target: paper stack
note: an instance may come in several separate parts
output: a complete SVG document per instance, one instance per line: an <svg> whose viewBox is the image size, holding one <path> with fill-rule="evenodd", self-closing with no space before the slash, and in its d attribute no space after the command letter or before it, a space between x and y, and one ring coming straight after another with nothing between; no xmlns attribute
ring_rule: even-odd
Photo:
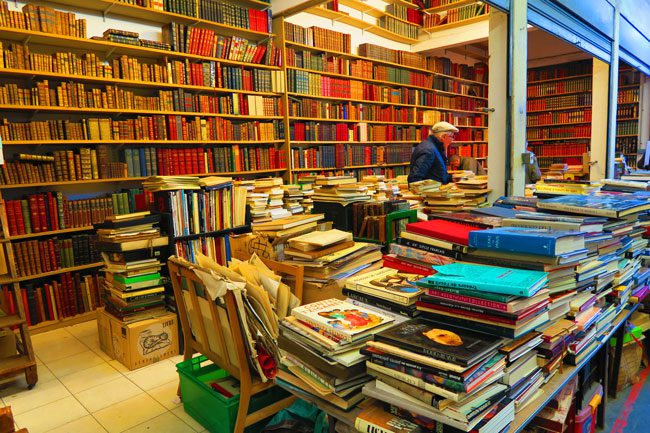
<svg viewBox="0 0 650 433"><path fill-rule="evenodd" d="M315 189L312 198L315 201L340 203L345 205L349 203L370 200L370 195L368 195L368 187L362 184L358 184L354 176L318 176L315 181Z"/></svg>

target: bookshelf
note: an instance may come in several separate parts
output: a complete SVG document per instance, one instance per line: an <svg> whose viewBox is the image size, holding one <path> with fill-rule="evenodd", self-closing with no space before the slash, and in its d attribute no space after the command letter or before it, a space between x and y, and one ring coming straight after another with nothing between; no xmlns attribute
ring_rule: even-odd
<svg viewBox="0 0 650 433"><path fill-rule="evenodd" d="M460 130L457 139L458 151L485 160L487 155L487 118L481 109L487 105L487 71L482 63L474 67L454 64L443 58L427 58L413 53L386 49L368 44L360 45L358 55L352 52L349 35L324 29L309 30L277 18L274 22L274 31L283 41L287 82L287 142L290 149L288 174L292 181L314 174L353 174L360 178L365 174L406 174L412 147L429 134L426 126L442 120L454 123Z"/></svg>
<svg viewBox="0 0 650 433"><path fill-rule="evenodd" d="M554 164L582 165L583 154L590 152L591 130L592 76L591 70L592 66L590 61L581 61L528 69L527 107L527 138L529 147L538 158L540 168L544 171Z"/></svg>
<svg viewBox="0 0 650 433"><path fill-rule="evenodd" d="M627 163L630 167L635 168L640 157L639 150L639 127L641 80L641 76L640 72L626 65L621 64L619 68L619 74L617 108L616 153L620 152L624 154Z"/></svg>
<svg viewBox="0 0 650 433"><path fill-rule="evenodd" d="M22 303L21 292L42 289L44 302L55 282L92 275L102 264L96 260L55 267L44 262L38 272L24 272L18 260L26 245L39 245L58 240L65 241L92 234L92 221L56 226L57 208L40 208L49 218L43 230L22 233L11 229L5 205L34 196L71 192L103 197L140 185L149 174L223 175L252 178L286 173L284 69L278 66L280 52L270 28L270 4L259 0L228 2L201 0L166 4L166 11L110 0L53 0L41 9L53 22L39 21L36 6L29 28L17 7L3 2L0 11L0 74L3 84L0 94L0 128L8 164L0 175L0 195L2 226L0 243L7 257L8 272L0 278L0 284L13 293L16 314L28 318L32 300ZM162 26L163 41L147 41L122 32L106 32L103 37L87 37L84 19L77 19L75 32L57 31L55 12L61 5ZM29 329L40 332L94 318L92 312L81 308L62 316L41 310ZM224 22L213 21L208 13L217 8L242 11L240 20L224 13ZM64 167L60 161L37 159L61 151L73 158ZM134 201L120 211L136 210ZM90 296L90 281L82 294ZM99 207L88 208L96 218ZM25 161L10 154L29 156ZM107 214L119 211L111 205ZM86 304L91 310L97 305Z"/></svg>

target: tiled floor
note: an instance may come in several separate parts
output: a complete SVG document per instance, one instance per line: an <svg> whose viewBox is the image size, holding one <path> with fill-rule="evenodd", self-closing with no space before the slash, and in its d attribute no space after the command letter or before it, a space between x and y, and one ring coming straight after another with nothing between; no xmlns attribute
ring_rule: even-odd
<svg viewBox="0 0 650 433"><path fill-rule="evenodd" d="M182 433L203 432L204 428L186 414L176 395L178 380L175 364L183 359L179 356L133 371L128 370L118 362L111 359L100 350L96 322L93 321L33 336L32 340L38 361L39 381L34 389L28 391L23 375L0 385L2 404L11 406L17 426L28 428L30 433L54 432L58 433L133 432Z"/></svg>

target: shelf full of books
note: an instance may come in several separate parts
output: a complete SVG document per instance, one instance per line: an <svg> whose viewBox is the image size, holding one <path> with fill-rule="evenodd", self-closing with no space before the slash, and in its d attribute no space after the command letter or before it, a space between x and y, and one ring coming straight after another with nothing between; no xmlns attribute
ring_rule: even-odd
<svg viewBox="0 0 650 433"><path fill-rule="evenodd" d="M622 63L619 70L619 85L617 101L616 151L621 153L625 156L627 164L633 168L637 168L637 162L642 156L638 154L639 148L639 124L640 108L639 101L641 77L640 72Z"/></svg>
<svg viewBox="0 0 650 433"><path fill-rule="evenodd" d="M546 170L552 167L562 166L569 170L573 165L577 172L583 173L583 154L590 151L592 108L592 62L588 60L528 69L527 106L527 139L530 149L539 157L538 161L541 169Z"/></svg>
<svg viewBox="0 0 650 433"><path fill-rule="evenodd" d="M6 272L0 277L6 305L27 318L29 325L40 331L91 317L89 313L102 303L96 289L102 282L89 278L101 266L92 226L114 216L146 208L143 190L137 188L146 177L161 175L232 175L252 178L286 172L284 71L280 66L282 50L272 39L269 2L245 0L236 4L202 0L164 4L127 2L62 0L41 5L0 2L0 75L3 81L0 90L0 134L6 153L0 176L2 235L0 240ZM144 39L136 32L110 28L95 36L83 17L51 5L79 7L160 25L161 40Z"/></svg>
<svg viewBox="0 0 650 433"><path fill-rule="evenodd" d="M480 63L474 65L456 64L445 58L424 56L414 53L390 49L366 43L360 45L354 55L349 34L316 27L305 28L279 19L274 22L274 32L283 40L287 85L287 138L290 150L290 172L292 181L318 174L353 175L358 178L370 174L398 175L407 173L412 146L428 136L428 126L440 121L448 121L461 129L456 136L463 153L483 158L487 157L487 116L481 110L487 106L487 65Z"/></svg>

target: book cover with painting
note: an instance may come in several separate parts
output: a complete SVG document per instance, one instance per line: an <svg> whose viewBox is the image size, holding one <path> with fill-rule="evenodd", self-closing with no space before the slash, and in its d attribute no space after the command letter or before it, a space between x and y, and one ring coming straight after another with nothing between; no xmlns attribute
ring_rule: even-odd
<svg viewBox="0 0 650 433"><path fill-rule="evenodd" d="M347 279L345 287L351 290L375 296L382 299L398 303L402 305L413 305L423 290L415 286L415 281L421 280L421 276L412 274L403 273L391 268L382 268L377 270L361 274Z"/></svg>
<svg viewBox="0 0 650 433"><path fill-rule="evenodd" d="M392 323L394 319L386 315L361 307L346 302L338 299L333 298L297 307L292 310L292 315L298 320L306 323L314 327L322 328L324 330L347 341L354 341L367 335L371 332L383 329L388 325Z"/></svg>
<svg viewBox="0 0 650 433"><path fill-rule="evenodd" d="M502 345L502 339L497 336L479 333L436 322L421 318L416 318L403 323L374 335L374 339L409 351L467 367L472 365L491 354Z"/></svg>

